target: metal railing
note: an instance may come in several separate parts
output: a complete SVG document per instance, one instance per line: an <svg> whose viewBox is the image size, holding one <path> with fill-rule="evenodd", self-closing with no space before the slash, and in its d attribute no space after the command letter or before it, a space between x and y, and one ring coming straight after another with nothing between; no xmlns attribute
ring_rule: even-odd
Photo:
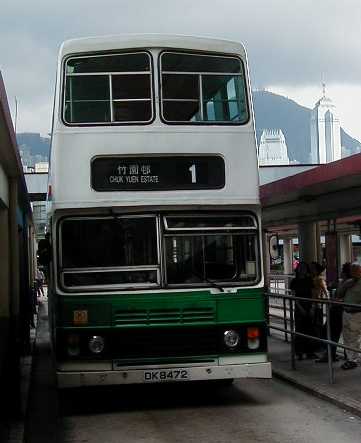
<svg viewBox="0 0 361 443"><path fill-rule="evenodd" d="M331 325L330 310L331 306L339 306L343 308L350 308L361 312L361 305L346 303L329 299L313 299L293 296L289 289L283 288L282 293L278 293L271 287L266 292L266 298L268 302L268 328L274 330L284 333L285 341L289 342L290 335L291 347L291 361L292 369L296 369L295 337L297 336L313 340L321 344L326 345L328 368L329 383L333 384L335 380L333 364L332 349L333 346L358 353L361 353L360 349L352 348L341 343L337 342L331 340ZM304 301L313 304L321 304L323 309L323 318L326 323L326 338L322 338L295 331L295 305L296 301ZM284 328L271 324L270 318L276 318L283 321ZM272 309L283 311L283 317L271 312ZM273 303L276 298L280 303Z"/></svg>
<svg viewBox="0 0 361 443"><path fill-rule="evenodd" d="M279 295L291 295L289 288L290 281L294 278L294 274L284 274L274 273L268 275L268 280L269 284L268 291L268 316L277 319L283 323L285 331L284 336L285 341L289 343L288 323L289 325L289 301L285 298L276 297Z"/></svg>

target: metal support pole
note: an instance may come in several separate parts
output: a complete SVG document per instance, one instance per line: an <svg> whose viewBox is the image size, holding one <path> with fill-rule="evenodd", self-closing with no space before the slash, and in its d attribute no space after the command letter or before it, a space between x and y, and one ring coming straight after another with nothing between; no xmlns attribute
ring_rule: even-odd
<svg viewBox="0 0 361 443"><path fill-rule="evenodd" d="M291 359L292 369L294 370L296 369L295 354L295 336L294 331L295 333L294 314L294 307L293 300L290 300L290 321L291 341Z"/></svg>
<svg viewBox="0 0 361 443"><path fill-rule="evenodd" d="M328 367L329 379L329 383L332 384L334 383L334 374L332 356L332 345L328 342L331 341L331 334L330 313L330 305L328 302L326 305L326 315L327 335L327 341L328 339L327 347Z"/></svg>
<svg viewBox="0 0 361 443"><path fill-rule="evenodd" d="M286 298L283 298L283 308L284 324L285 334L285 341L288 342L287 324L287 309L286 305L287 301Z"/></svg>

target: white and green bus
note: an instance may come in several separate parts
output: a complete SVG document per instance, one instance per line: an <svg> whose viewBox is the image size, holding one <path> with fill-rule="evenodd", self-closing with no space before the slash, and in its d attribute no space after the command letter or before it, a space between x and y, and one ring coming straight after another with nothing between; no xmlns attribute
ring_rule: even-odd
<svg viewBox="0 0 361 443"><path fill-rule="evenodd" d="M49 295L51 332L59 387L115 384L245 378L270 378L271 367L268 361L263 286L259 189L255 131L246 55L242 44L222 40L168 35L125 35L66 41L60 49L54 107L49 184L51 254Z"/></svg>

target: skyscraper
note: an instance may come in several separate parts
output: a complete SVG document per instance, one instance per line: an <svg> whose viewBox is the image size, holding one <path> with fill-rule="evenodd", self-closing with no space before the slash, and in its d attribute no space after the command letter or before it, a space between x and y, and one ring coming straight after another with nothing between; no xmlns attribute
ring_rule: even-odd
<svg viewBox="0 0 361 443"><path fill-rule="evenodd" d="M264 129L261 136L260 140L259 149L259 166L276 165L287 165L290 163L288 155L287 147L284 135L281 129Z"/></svg>
<svg viewBox="0 0 361 443"><path fill-rule="evenodd" d="M323 84L323 97L317 101L311 113L311 120L310 124L311 136L311 162L318 164L326 163L341 159L341 148L340 125L340 121L336 114L336 108L331 99L325 96L325 84Z"/></svg>

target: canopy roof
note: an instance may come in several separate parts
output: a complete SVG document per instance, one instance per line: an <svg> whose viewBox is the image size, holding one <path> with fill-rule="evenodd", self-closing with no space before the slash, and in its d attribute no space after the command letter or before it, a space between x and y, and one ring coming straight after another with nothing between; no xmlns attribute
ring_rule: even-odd
<svg viewBox="0 0 361 443"><path fill-rule="evenodd" d="M263 185L260 189L261 202L263 209L263 223L265 227L270 226L290 224L305 221L335 220L347 217L360 215L361 220L361 153L308 170L304 172Z"/></svg>

